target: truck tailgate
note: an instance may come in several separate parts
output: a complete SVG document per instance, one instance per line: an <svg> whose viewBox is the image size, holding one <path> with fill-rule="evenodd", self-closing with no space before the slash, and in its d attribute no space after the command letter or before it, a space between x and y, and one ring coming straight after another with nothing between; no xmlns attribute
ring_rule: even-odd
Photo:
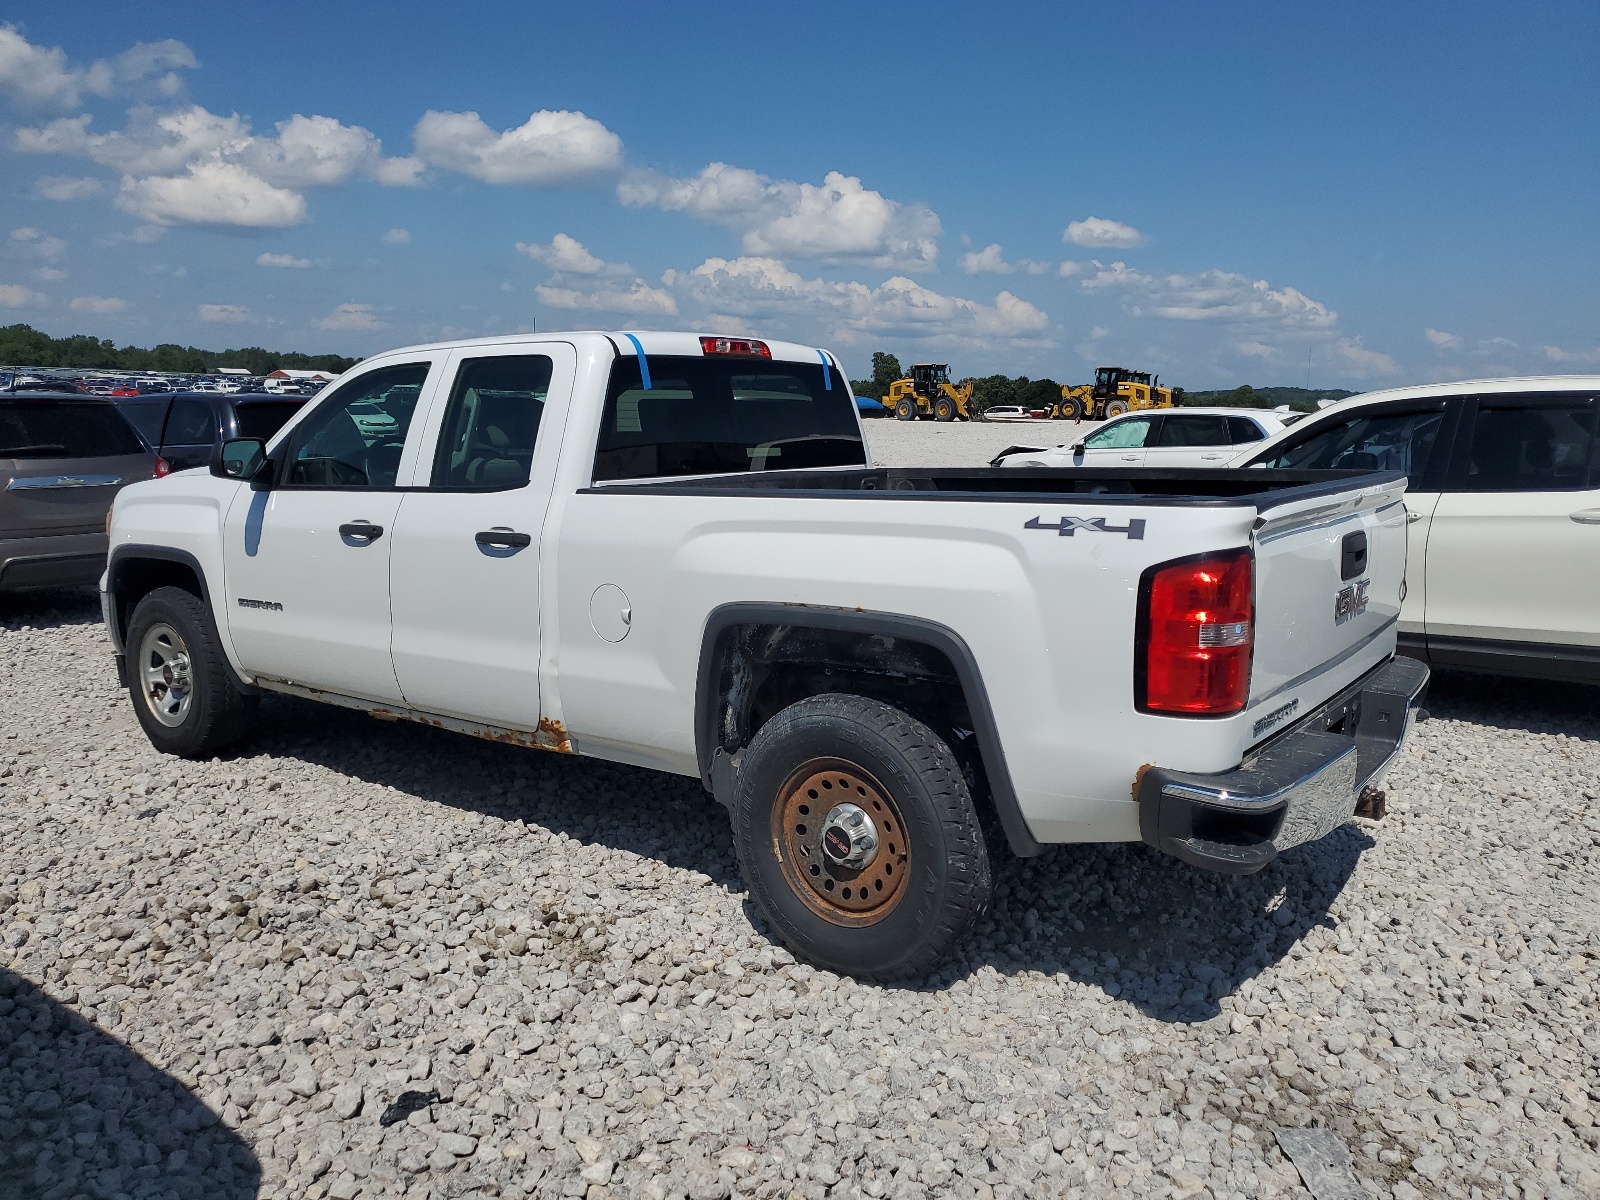
<svg viewBox="0 0 1600 1200"><path fill-rule="evenodd" d="M1250 710L1270 714L1272 702L1317 702L1336 690L1344 681L1389 655L1405 576L1407 529L1403 479L1364 488L1337 497L1308 498L1263 510L1257 517L1252 535L1256 561L1256 615ZM1257 731L1252 741L1271 732L1281 721L1275 720Z"/></svg>

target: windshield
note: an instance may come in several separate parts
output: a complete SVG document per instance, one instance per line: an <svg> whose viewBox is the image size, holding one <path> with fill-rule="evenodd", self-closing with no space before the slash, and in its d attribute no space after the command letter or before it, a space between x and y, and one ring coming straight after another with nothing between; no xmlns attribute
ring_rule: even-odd
<svg viewBox="0 0 1600 1200"><path fill-rule="evenodd" d="M81 458L135 455L145 452L139 437L132 426L109 404L82 403L0 404L0 458L11 456Z"/></svg>
<svg viewBox="0 0 1600 1200"><path fill-rule="evenodd" d="M869 464L854 403L839 372L814 363L771 362L763 359L652 355L647 358L650 387L645 387L636 356L619 357L613 365L596 453L594 479L598 481Z"/></svg>

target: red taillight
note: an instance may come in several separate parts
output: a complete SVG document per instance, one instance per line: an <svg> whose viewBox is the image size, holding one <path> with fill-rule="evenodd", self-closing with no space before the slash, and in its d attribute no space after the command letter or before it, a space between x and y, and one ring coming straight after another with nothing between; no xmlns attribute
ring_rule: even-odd
<svg viewBox="0 0 1600 1200"><path fill-rule="evenodd" d="M1248 700L1253 642L1253 557L1249 548L1229 552L1206 554L1150 568L1141 580L1139 632L1136 645L1136 700L1141 711L1189 715L1225 716L1242 710Z"/></svg>
<svg viewBox="0 0 1600 1200"><path fill-rule="evenodd" d="M700 341L703 354L710 355L756 357L771 358L770 351L766 343L751 339L701 336Z"/></svg>
<svg viewBox="0 0 1600 1200"><path fill-rule="evenodd" d="M173 468L171 463L163 457L158 456L154 466L154 478L161 478L170 474Z"/></svg>

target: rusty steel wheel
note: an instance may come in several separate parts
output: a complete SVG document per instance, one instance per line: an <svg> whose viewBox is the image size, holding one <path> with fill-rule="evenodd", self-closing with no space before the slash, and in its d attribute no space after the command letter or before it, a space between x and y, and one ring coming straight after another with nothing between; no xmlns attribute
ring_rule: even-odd
<svg viewBox="0 0 1600 1200"><path fill-rule="evenodd" d="M906 823L890 793L862 768L843 759L823 758L802 763L782 786L773 807L772 834L774 852L791 889L811 910L829 922L846 927L870 926L884 920L896 909L904 895L911 865Z"/></svg>

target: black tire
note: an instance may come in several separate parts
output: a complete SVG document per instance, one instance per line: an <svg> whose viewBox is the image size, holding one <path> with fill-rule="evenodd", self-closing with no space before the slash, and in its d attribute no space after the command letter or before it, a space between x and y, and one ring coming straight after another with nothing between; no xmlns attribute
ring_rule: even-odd
<svg viewBox="0 0 1600 1200"><path fill-rule="evenodd" d="M1109 401L1105 409L1105 419L1109 419L1123 415L1130 411L1130 407L1127 401L1120 399Z"/></svg>
<svg viewBox="0 0 1600 1200"><path fill-rule="evenodd" d="M257 709L257 697L241 692L223 653L211 614L202 599L181 588L164 586L141 598L130 618L125 639L128 686L135 713L150 742L161 752L188 758L207 758L245 738L252 729ZM148 681L152 672L163 675L167 682L187 681L187 690ZM182 658L188 669L174 672L164 656ZM168 713L166 720L156 714L159 708Z"/></svg>
<svg viewBox="0 0 1600 1200"><path fill-rule="evenodd" d="M1077 398L1069 398L1061 401L1058 406L1058 414L1060 420L1078 420L1082 415L1083 410Z"/></svg>
<svg viewBox="0 0 1600 1200"><path fill-rule="evenodd" d="M778 713L763 726L744 753L732 819L737 856L751 898L795 955L815 965L866 980L882 981L926 972L948 954L990 905L992 887L989 858L976 808L957 760L945 742L923 723L884 703L848 694L825 694L803 700ZM789 854L789 874L780 852L779 818L786 812L785 797L804 798L794 783L821 762L865 780L875 791L861 791L864 806L880 790L888 812L901 817L905 844L895 903L868 924L839 912L823 916L831 901L798 879L818 875L817 864L835 870L819 848L812 858ZM885 869L876 859L896 849L894 824L880 815L880 848L866 869ZM824 822L824 804L857 799L847 788L817 804L815 821ZM844 883L867 872L836 874Z"/></svg>
<svg viewBox="0 0 1600 1200"><path fill-rule="evenodd" d="M956 404L948 398L941 398L934 404L934 415L936 421L947 422L954 420L957 414Z"/></svg>
<svg viewBox="0 0 1600 1200"><path fill-rule="evenodd" d="M895 409L895 415L898 420L905 421L915 420L917 416L917 405L910 398L902 397L897 403Z"/></svg>

